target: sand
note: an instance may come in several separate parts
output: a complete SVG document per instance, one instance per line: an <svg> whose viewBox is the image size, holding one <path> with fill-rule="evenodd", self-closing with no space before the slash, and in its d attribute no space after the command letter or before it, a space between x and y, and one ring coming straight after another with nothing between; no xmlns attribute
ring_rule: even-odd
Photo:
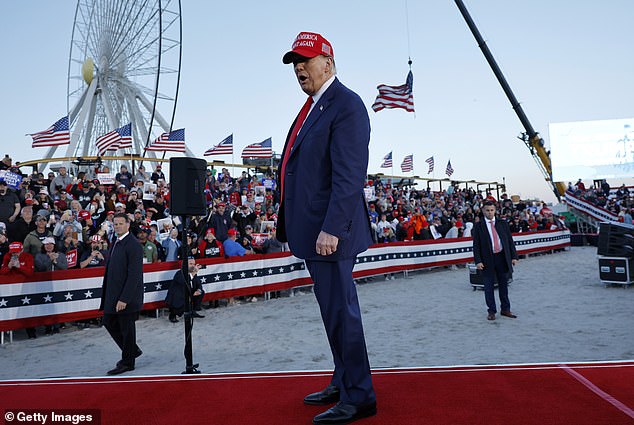
<svg viewBox="0 0 634 425"><path fill-rule="evenodd" d="M509 292L513 310L519 319L500 318L487 322L483 291L471 289L467 268L437 268L398 276L394 281L379 277L358 286L370 361L373 368L555 362L571 362L634 359L634 288L606 287L599 282L596 247L575 247L563 252L529 257L518 264ZM203 373L316 370L332 370L332 361L314 295L305 289L289 296L205 310L203 319L196 319L193 331L194 361ZM120 353L104 328L79 329L69 324L60 334L27 340L24 331L17 331L13 343L0 346L0 380L75 376L102 376L118 361ZM183 323L172 324L165 315L158 318L144 317L137 322L137 340L144 353L137 361L136 370L125 375L179 374L185 369Z"/></svg>

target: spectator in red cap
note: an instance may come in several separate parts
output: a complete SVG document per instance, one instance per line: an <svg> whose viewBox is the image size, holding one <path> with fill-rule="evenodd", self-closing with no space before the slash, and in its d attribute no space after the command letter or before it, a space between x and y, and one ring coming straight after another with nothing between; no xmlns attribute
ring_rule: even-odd
<svg viewBox="0 0 634 425"><path fill-rule="evenodd" d="M9 253L4 257L2 265L0 269L0 275L32 276L34 272L34 260L32 255L23 251L23 244L20 242L13 242L9 244Z"/></svg>
<svg viewBox="0 0 634 425"><path fill-rule="evenodd" d="M366 107L359 96L347 88L337 79L332 44L318 33L302 32L296 37L291 50L283 56L283 63L292 64L295 76L303 92L308 96L288 135L282 155L278 179L281 196L276 237L282 242L288 242L291 250L296 257L304 259L314 284L314 291L322 313L322 317L335 362L335 370L329 386L322 391L305 396L304 403L323 405L338 402L335 406L312 419L314 424L346 423L376 414L376 398L372 382L361 317L352 271L358 254L366 250L372 241L363 188L367 175L370 124Z"/></svg>
<svg viewBox="0 0 634 425"><path fill-rule="evenodd" d="M78 214L78 221L82 226L82 240L88 243L92 235L96 233L97 229L95 228L93 219L89 211L85 210L81 210Z"/></svg>
<svg viewBox="0 0 634 425"><path fill-rule="evenodd" d="M199 258L224 257L224 252L223 245L216 239L215 234L215 230L212 228L208 228L204 237L199 244Z"/></svg>
<svg viewBox="0 0 634 425"><path fill-rule="evenodd" d="M0 275L17 276L24 277L34 275L34 260L32 255L22 251L23 249L22 243L17 242L10 243L8 252L4 257L0 271ZM26 331L29 339L33 339L36 338L36 332L35 328L27 328Z"/></svg>
<svg viewBox="0 0 634 425"><path fill-rule="evenodd" d="M254 254L253 250L247 250L236 241L238 232L234 229L229 229L227 239L223 242L223 246L224 252L226 257L240 256L244 256L246 254Z"/></svg>

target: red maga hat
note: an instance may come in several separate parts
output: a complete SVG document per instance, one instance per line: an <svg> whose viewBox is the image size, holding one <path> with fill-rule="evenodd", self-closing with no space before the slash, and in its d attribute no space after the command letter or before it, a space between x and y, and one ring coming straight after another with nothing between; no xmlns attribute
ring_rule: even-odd
<svg viewBox="0 0 634 425"><path fill-rule="evenodd" d="M310 32L300 32L293 43L290 51L283 56L283 64L290 64L298 56L306 58L312 58L321 55L332 57L334 58L334 52L332 46L329 41L319 34Z"/></svg>
<svg viewBox="0 0 634 425"><path fill-rule="evenodd" d="M18 242L11 242L13 243L9 244L9 252L12 253L18 253L22 251L23 247L22 243Z"/></svg>

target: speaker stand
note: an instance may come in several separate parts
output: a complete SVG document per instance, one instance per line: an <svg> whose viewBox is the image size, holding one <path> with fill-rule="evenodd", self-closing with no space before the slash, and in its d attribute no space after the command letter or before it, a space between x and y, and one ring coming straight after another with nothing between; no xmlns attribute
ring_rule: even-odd
<svg viewBox="0 0 634 425"><path fill-rule="evenodd" d="M181 374L198 374L202 373L198 369L199 364L193 364L192 333L193 323L193 299L192 295L193 291L188 266L188 259L189 255L187 251L187 232L189 225L189 216L181 216L181 222L183 226L181 237L181 257L182 261L181 268L185 282L184 292L185 290L185 308L184 317L185 339L184 355L186 362L186 369Z"/></svg>

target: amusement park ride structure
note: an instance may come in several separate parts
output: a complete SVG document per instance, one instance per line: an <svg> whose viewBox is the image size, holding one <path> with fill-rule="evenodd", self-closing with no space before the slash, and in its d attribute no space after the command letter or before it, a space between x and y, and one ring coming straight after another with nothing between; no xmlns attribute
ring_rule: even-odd
<svg viewBox="0 0 634 425"><path fill-rule="evenodd" d="M57 150L67 149L60 160L81 158L80 166L99 162L114 168L129 161L133 153L145 158L145 148L149 142L164 133L171 131L175 115L180 76L182 23L180 0L131 0L127 1L79 0L76 7L68 67L67 105L71 134L70 145L50 147L39 167L40 172L55 155ZM99 159L96 144L96 138L129 123L132 128L132 148L126 153L118 152ZM148 158L155 158L155 152L147 151ZM193 156L192 152L186 147L186 156Z"/></svg>

